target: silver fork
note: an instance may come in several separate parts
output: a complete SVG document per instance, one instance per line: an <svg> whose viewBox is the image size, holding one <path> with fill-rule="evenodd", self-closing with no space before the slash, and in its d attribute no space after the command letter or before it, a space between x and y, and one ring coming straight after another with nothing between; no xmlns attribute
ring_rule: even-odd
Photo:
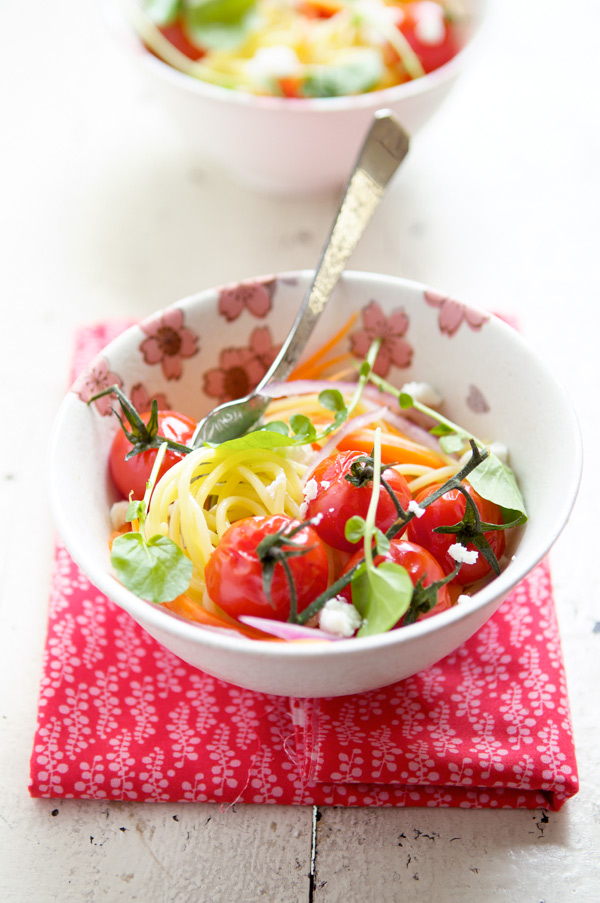
<svg viewBox="0 0 600 903"><path fill-rule="evenodd" d="M348 259L365 230L385 192L386 187L408 151L410 138L388 109L375 113L374 121L366 137L351 175L309 291L304 298L294 323L275 360L256 388L246 396L220 405L198 423L192 442L195 448L206 442L219 443L242 435L258 422L271 399L261 392L270 382L285 380L297 362L315 325L327 303Z"/></svg>

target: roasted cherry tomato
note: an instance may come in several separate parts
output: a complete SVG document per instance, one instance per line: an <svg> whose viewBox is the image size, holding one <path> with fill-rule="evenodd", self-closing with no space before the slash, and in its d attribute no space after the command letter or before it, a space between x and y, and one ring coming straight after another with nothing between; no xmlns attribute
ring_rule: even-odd
<svg viewBox="0 0 600 903"><path fill-rule="evenodd" d="M440 563L447 574L454 569L456 562L448 553L449 547L460 540L454 533L434 533L436 527L453 525L461 521L465 513L466 499L460 490L452 489L426 507L424 513L409 522L406 535L408 539L427 548ZM453 582L465 585L469 585L487 576L492 569L480 552L474 564L463 564ZM479 496L471 486L465 483L464 485L477 507L482 522L493 524L502 524L502 515L499 506ZM503 529L483 533L498 560L505 550L505 537ZM442 484L434 484L421 492L416 499L417 503L422 501L434 492ZM476 548L472 543L467 543L466 548L470 551Z"/></svg>
<svg viewBox="0 0 600 903"><path fill-rule="evenodd" d="M374 560L375 567L383 561L390 561L406 568L414 587L421 578L424 589L432 584L443 579L445 575L441 566L430 553L420 545L401 538L393 538L390 542L390 548L386 553L376 556ZM453 605L448 587L444 585L437 590L437 601L434 607L425 612L418 614L416 620L422 620L447 609ZM363 559L363 553L362 549L354 554L345 567L343 573L347 572ZM351 587L347 586L341 594L351 602ZM402 626L403 618L396 626Z"/></svg>
<svg viewBox="0 0 600 903"><path fill-rule="evenodd" d="M440 5L429 0L421 0L408 4L404 9L405 16L399 27L408 42L418 57L425 72L428 73L444 65L458 53L460 47L454 26L449 21Z"/></svg>
<svg viewBox="0 0 600 903"><path fill-rule="evenodd" d="M205 568L206 585L210 598L222 609L231 616L249 615L284 620L288 619L290 612L290 586L282 562L275 563L270 590L271 602L266 595L263 582L263 569L266 563L260 560L257 548L264 538L283 530L288 533L301 523L283 514L256 516L238 520L224 533L217 547L210 557ZM287 558L296 593L298 613L302 611L328 586L329 566L326 548L314 529L307 524L280 546L281 551L302 549L304 553Z"/></svg>
<svg viewBox="0 0 600 903"><path fill-rule="evenodd" d="M124 498L129 498L129 494L133 491L133 498L142 500L157 453L157 449L149 449L138 454L128 460L124 459L133 446L120 428L114 437L109 456L109 467L113 482ZM158 436L170 439L184 445L189 445L196 427L196 422L191 418L175 411L163 410L158 412ZM159 478L171 467L183 457L183 453L168 449L159 472ZM144 423L148 423L151 414L147 412L140 415Z"/></svg>
<svg viewBox="0 0 600 903"><path fill-rule="evenodd" d="M357 451L350 451L331 456L319 464L307 484L308 496L307 519L317 518L316 530L324 542L336 549L349 552L355 551L357 546L345 538L345 526L348 519L356 515L366 518L372 493L372 482L356 487L345 477L351 474L351 467L364 453ZM399 518L393 500L382 485L377 509L376 526L384 532ZM391 468L387 468L381 474L394 493L401 507L405 510L411 499L411 492L403 476Z"/></svg>

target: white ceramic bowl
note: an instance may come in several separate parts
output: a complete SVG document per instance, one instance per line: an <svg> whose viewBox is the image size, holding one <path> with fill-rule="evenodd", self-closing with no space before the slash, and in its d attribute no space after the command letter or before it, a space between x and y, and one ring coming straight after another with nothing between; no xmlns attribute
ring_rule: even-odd
<svg viewBox="0 0 600 903"><path fill-rule="evenodd" d="M126 52L138 62L153 94L194 149L204 158L215 163L238 181L259 189L276 193L297 194L314 193L341 186L347 180L362 142L376 111L384 108L392 111L409 134L414 135L433 115L446 97L466 63L485 17L488 0L464 0L463 5L468 18L463 49L449 63L417 80L385 90L350 97L288 100L284 98L255 96L214 86L181 73L146 51L133 31L113 8L109 8L110 20Z"/></svg>
<svg viewBox="0 0 600 903"><path fill-rule="evenodd" d="M308 346L308 354L335 332L353 310L361 312L353 331L391 328L384 318L401 308L407 317L401 338L413 349L410 366L394 365L392 334L384 346L390 353L388 378L399 386L410 380L426 381L444 391L447 415L479 436L506 442L527 504L529 520L503 573L468 601L430 619L381 635L326 644L273 644L209 632L133 595L119 584L111 572L108 546L110 505L115 498L107 472L108 448L118 425L114 416L104 416L81 400L92 387L121 380L126 393L140 383L149 394L164 393L170 407L199 417L219 401L203 392L204 375L212 370L211 387L223 382L223 377L243 376L283 341L311 279L309 272L284 274L194 295L134 327L109 344L66 396L57 417L50 448L51 501L56 523L70 553L95 586L125 610L156 639L187 662L215 676L241 686L278 695L313 696L341 695L374 689L411 675L449 654L486 622L510 591L548 551L566 523L578 489L581 466L580 436L573 409L554 378L514 328L497 318L470 309L414 283L387 276L347 272L341 280ZM152 355L147 363L141 345L150 336L163 337L171 330L170 352L176 351L182 336L181 354Z"/></svg>

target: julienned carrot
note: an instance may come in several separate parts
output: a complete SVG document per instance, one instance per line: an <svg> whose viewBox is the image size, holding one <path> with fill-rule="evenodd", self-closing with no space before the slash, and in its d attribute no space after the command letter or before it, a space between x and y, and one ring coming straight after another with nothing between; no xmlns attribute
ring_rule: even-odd
<svg viewBox="0 0 600 903"><path fill-rule="evenodd" d="M254 628L243 624L225 615L221 616L209 611L200 603L196 602L186 594L182 594L169 602L161 603L162 607L166 608L175 614L187 620L191 620L203 625L221 628L233 629L249 638L267 641L282 642L284 641Z"/></svg>
<svg viewBox="0 0 600 903"><path fill-rule="evenodd" d="M289 380L318 378L324 370L331 364L347 356L345 354L337 357L330 361L325 361L324 358L347 334L353 326L359 316L356 311L342 327L330 340L325 343L307 360L298 365L289 376Z"/></svg>
<svg viewBox="0 0 600 903"><path fill-rule="evenodd" d="M444 455L420 445L401 435L386 434L382 435L381 455L383 464L405 463L423 465L434 468L445 466L447 462ZM337 446L340 451L355 450L370 454L373 448L375 435L374 429L365 428L351 432L341 438Z"/></svg>

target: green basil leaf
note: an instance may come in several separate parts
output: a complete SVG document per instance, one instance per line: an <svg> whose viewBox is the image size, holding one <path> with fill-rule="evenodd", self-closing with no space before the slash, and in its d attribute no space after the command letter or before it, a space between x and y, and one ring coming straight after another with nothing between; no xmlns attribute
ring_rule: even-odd
<svg viewBox="0 0 600 903"><path fill-rule="evenodd" d="M409 607L413 591L413 585L407 570L401 566L389 561L384 561L378 567L364 572L355 577L352 582L352 601L364 620L357 636L367 636L387 632L403 617Z"/></svg>
<svg viewBox="0 0 600 903"><path fill-rule="evenodd" d="M526 516L526 507L516 479L512 469L491 452L488 457L472 471L468 478L468 482L472 485L476 492L484 498L497 504L508 512L516 512Z"/></svg>
<svg viewBox="0 0 600 903"><path fill-rule="evenodd" d="M172 24L177 18L180 12L181 4L181 0L143 0L143 7L146 12L153 22L160 26L164 26Z"/></svg>
<svg viewBox="0 0 600 903"><path fill-rule="evenodd" d="M141 598L156 603L171 601L188 589L193 568L192 563L172 540L165 536L157 535L147 540L140 532L130 532L117 537L112 544L111 561L118 578L123 585Z"/></svg>
<svg viewBox="0 0 600 903"><path fill-rule="evenodd" d="M303 95L313 97L330 97L350 95L363 93L370 90L380 81L384 70L381 54L376 50L369 48L360 48L353 51L347 62L336 65L322 65L307 67L307 75L303 84Z"/></svg>

